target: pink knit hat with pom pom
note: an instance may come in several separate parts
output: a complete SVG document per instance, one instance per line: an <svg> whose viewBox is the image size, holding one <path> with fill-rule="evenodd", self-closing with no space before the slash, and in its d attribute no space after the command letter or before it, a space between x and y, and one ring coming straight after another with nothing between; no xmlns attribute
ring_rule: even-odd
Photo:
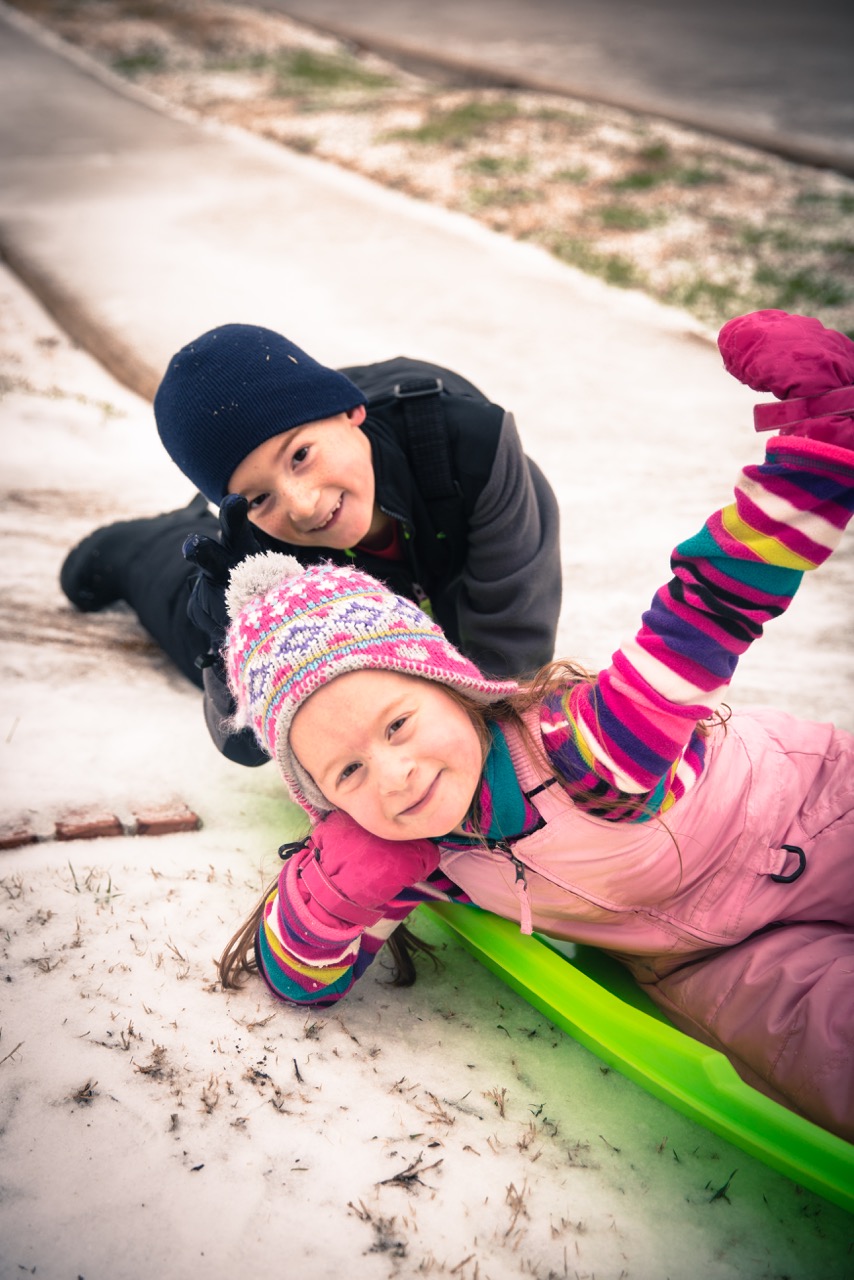
<svg viewBox="0 0 854 1280"><path fill-rule="evenodd" d="M269 552L247 558L232 571L226 598L231 621L224 651L229 684L237 704L234 727L251 727L260 745L276 760L293 799L315 817L329 811L330 806L290 749L289 730L298 708L318 688L345 673L358 670L385 670L429 679L465 693L484 705L500 700L516 690L516 683L489 680L449 642L439 627L413 602L394 594L379 581L356 569L320 564L304 568L294 557Z"/></svg>

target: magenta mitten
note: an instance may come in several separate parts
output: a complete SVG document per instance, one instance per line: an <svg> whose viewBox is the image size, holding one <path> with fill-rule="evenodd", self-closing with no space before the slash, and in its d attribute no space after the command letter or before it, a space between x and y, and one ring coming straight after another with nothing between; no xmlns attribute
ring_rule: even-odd
<svg viewBox="0 0 854 1280"><path fill-rule="evenodd" d="M846 448L854 448L854 343L843 334L826 328L816 319L775 310L758 311L730 320L720 331L718 343L725 367L737 379L755 390L773 393L783 404L766 404L755 406L754 418L757 431L775 430L784 435L799 435Z"/></svg>
<svg viewBox="0 0 854 1280"><path fill-rule="evenodd" d="M342 811L335 811L313 828L309 841L311 857L303 862L300 872L302 883L317 903L333 916L348 923L368 925L381 918L383 907L401 892L429 876L439 865L439 849L428 840L394 841L379 838L366 831Z"/></svg>

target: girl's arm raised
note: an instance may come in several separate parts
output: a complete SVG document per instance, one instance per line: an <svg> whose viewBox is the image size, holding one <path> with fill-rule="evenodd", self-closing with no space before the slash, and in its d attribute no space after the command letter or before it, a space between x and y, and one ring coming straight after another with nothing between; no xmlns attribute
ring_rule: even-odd
<svg viewBox="0 0 854 1280"><path fill-rule="evenodd" d="M543 741L575 800L611 820L644 820L667 809L692 784L704 766L704 739L696 727L720 706L741 654L761 635L765 623L786 610L806 571L817 567L832 553L854 511L854 417L829 433L826 418L799 424L798 435L782 435L769 441L764 464L745 468L736 486L734 502L712 516L699 533L676 547L671 562L674 577L657 592L634 640L624 645L594 682L575 684L546 698L542 716Z"/></svg>

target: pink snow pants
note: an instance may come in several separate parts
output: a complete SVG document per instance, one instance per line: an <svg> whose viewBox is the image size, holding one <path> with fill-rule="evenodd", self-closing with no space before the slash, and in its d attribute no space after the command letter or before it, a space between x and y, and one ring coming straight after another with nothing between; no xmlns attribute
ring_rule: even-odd
<svg viewBox="0 0 854 1280"><path fill-rule="evenodd" d="M734 946L695 960L656 980L631 965L648 994L682 1030L724 1052L747 1082L847 1140L854 1143L854 740L848 734L793 720L784 721L785 741L778 736L780 721L772 715L762 725L776 747L756 762L771 823L771 842L777 849L789 844L792 852L783 873L796 875L803 860L805 870L789 883L766 880L758 886L749 907L762 911L762 898L773 892L775 923Z"/></svg>

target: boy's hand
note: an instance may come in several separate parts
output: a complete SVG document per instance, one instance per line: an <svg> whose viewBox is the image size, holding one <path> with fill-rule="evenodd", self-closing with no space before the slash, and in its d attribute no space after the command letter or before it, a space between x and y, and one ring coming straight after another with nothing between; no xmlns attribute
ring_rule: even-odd
<svg viewBox="0 0 854 1280"><path fill-rule="evenodd" d="M392 841L379 838L366 831L342 811L335 811L314 827L308 842L313 856L301 867L301 877L305 886L324 908L343 919L348 919L347 906L353 904L367 910L358 922L370 923L364 916L379 918L382 908L402 891L430 875L439 866L439 850L429 840L407 841Z"/></svg>
<svg viewBox="0 0 854 1280"><path fill-rule="evenodd" d="M187 610L190 621L209 636L212 649L218 652L222 644L229 621L225 600L230 571L245 558L262 550L248 517L248 503L243 496L232 494L225 497L220 507L220 541L195 534L188 536L183 545L183 556L200 570L193 587Z"/></svg>

